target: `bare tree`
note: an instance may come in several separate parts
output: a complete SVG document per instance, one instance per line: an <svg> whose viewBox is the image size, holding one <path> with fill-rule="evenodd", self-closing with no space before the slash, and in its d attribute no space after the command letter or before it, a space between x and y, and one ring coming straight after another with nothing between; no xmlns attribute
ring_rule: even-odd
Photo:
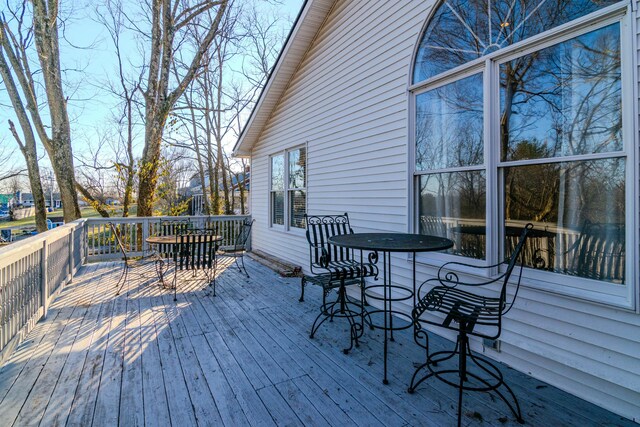
<svg viewBox="0 0 640 427"><path fill-rule="evenodd" d="M121 110L115 119L121 130L118 139L124 150L123 158L118 157L114 163L119 179L123 184L123 217L127 217L134 197L134 183L136 174L133 150L136 123L135 116L136 105L138 101L137 96L141 89L144 73L144 68L140 69L138 74L132 78L127 75L125 68L125 60L121 45L121 38L127 19L121 0L114 0L105 3L106 15L99 10L97 14L98 20L108 31L115 50L115 54L117 61L117 83L109 85L109 91L120 99ZM117 155L120 150L115 150Z"/></svg>
<svg viewBox="0 0 640 427"><path fill-rule="evenodd" d="M36 229L41 232L47 230L46 215L46 210L38 162L35 136L17 87L13 79L9 65L5 58L4 51L6 51L12 63L18 62L12 47L8 42L6 28L3 23L4 19L0 23L0 63L0 75L4 83L16 115L20 124L24 138L24 143L13 122L9 121L9 128L20 149L26 161L30 185L34 200Z"/></svg>
<svg viewBox="0 0 640 427"><path fill-rule="evenodd" d="M23 176L27 173L27 169L26 169L21 165L15 165L15 149L7 149L3 146L7 143L5 143L4 139L0 139L0 144L3 148L0 152L0 170L2 171L0 175L0 182L6 181L12 178L17 177Z"/></svg>
<svg viewBox="0 0 640 427"><path fill-rule="evenodd" d="M190 203L190 198L184 196L180 193L180 189L186 187L189 180L193 175L194 171L194 165L186 155L185 149L165 149L162 156L159 171L157 205L160 211L164 214L172 216L180 215L187 211Z"/></svg>
<svg viewBox="0 0 640 427"><path fill-rule="evenodd" d="M151 46L147 80L144 94L145 100L145 142L139 170L138 207L138 216L149 216L153 214L153 203L157 182L162 140L165 126L171 110L195 77L201 66L201 62L218 34L218 29L227 7L227 0L203 0L192 2L176 0L152 0L151 9ZM172 91L169 88L177 45L176 34L190 23L197 17L217 7L216 13L202 42L197 46L189 66Z"/></svg>
<svg viewBox="0 0 640 427"><path fill-rule="evenodd" d="M64 219L68 222L80 217L75 181L75 174L71 144L71 137L66 97L64 96L60 62L58 34L58 0L23 0L16 13L11 14L19 30L14 35L4 14L0 18L0 44L17 79L26 102L26 109L29 111L33 127L47 152L57 178L63 205ZM48 133L36 95L36 86L29 59L28 50L31 40L34 42L46 95L51 136ZM29 2L32 6L32 26L24 26ZM11 102L15 105L23 103L19 97ZM14 98L16 93L10 94Z"/></svg>
<svg viewBox="0 0 640 427"><path fill-rule="evenodd" d="M210 191L207 187L207 177L210 176L206 167L205 163L210 157L210 152L206 143L204 145L204 156L203 153L203 141L201 141L201 135L199 123L196 114L197 107L194 101L194 90L191 86L191 90L185 93L185 100L189 113L190 125L186 129L193 142L193 149L195 153L198 169L198 173L201 184L202 192L202 196L204 207L204 212L207 216L212 214L211 204L209 198Z"/></svg>
<svg viewBox="0 0 640 427"><path fill-rule="evenodd" d="M208 177L209 186L202 192L206 195L207 189L211 199L210 211L217 214L224 213L230 214L234 212L234 188L232 176L244 174L246 165L244 160L239 172L237 163L232 168L228 157L225 153L225 142L237 137L242 123L243 114L254 102L268 75L285 35L279 31L278 17L259 12L255 4L242 3L242 5L231 4L220 28L220 37L215 38L210 54L203 61L203 69L196 78L194 87L189 97L185 97L186 108L191 112L190 116L182 115L183 120L195 127L195 112L199 113L200 132L203 141L195 140L198 148L203 147L203 156L196 155L199 167ZM205 20L195 20L191 33L194 45L198 45L203 37L203 28L207 28ZM244 197L242 197L241 209L244 213ZM244 193L246 189L241 185L240 192Z"/></svg>

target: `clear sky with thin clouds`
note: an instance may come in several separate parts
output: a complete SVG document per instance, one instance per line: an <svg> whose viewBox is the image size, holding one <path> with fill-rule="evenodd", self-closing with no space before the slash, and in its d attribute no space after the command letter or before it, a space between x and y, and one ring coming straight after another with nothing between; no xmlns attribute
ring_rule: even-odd
<svg viewBox="0 0 640 427"><path fill-rule="evenodd" d="M62 0L62 9L69 18L61 35L61 60L63 68L67 70L64 76L67 87L66 93L71 121L74 154L81 154L90 146L94 148L99 145L98 136L99 129L109 126L118 100L105 89L105 82L110 78L117 83L117 64L113 46L106 29L96 21L95 10L101 2L85 0L72 0L66 2L66 6L74 9L65 9L65 0ZM0 86L0 152L8 152L17 148L8 128L7 118L17 123L5 91ZM279 0L276 7L279 13L289 19L282 22L288 32L305 0ZM123 51L131 62L141 61L136 43L133 39L123 39ZM14 154L16 165L24 162L20 154ZM47 168L49 162L45 155L41 164ZM39 154L44 156L44 149L39 146ZM142 149L140 140L138 150Z"/></svg>

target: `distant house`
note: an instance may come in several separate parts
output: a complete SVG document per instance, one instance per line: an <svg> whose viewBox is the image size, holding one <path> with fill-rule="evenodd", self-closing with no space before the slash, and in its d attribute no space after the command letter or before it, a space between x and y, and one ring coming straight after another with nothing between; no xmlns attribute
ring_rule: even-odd
<svg viewBox="0 0 640 427"><path fill-rule="evenodd" d="M29 208L34 206L34 198L32 193L27 193L19 191L14 194L8 202L10 206L19 207ZM62 203L61 198L59 193L54 193L52 194L45 194L45 204L46 208L54 207L52 209L58 209L62 208Z"/></svg>
<svg viewBox="0 0 640 427"><path fill-rule="evenodd" d="M45 205L47 208L60 209L62 208L62 203L61 198L59 193L53 193L53 197L50 195L45 194ZM33 206L33 197L31 203Z"/></svg>
<svg viewBox="0 0 640 427"><path fill-rule="evenodd" d="M200 181L199 175L195 175L190 181L188 187L183 188L178 192L182 197L191 197L190 208L190 214L195 215L202 215L204 211L204 206L202 186ZM244 183L244 188L247 194L249 193L250 185L250 171L239 173L237 178L235 174L231 176L231 184L235 198L240 198L239 182L241 186ZM208 188L209 184L209 177L205 176L205 187ZM218 184L221 191L223 190L222 184Z"/></svg>
<svg viewBox="0 0 640 427"><path fill-rule="evenodd" d="M525 255L524 286L505 322L499 352L485 347L481 341L472 341L471 348L628 418L640 420L640 358L639 219L638 90L638 1L496 1L482 2L418 0L397 1L307 0L239 139L233 154L252 159L252 247L308 268L309 249L305 236L304 214L349 213L355 231L405 232L446 235L456 243L450 252L417 256L419 281L434 277L442 263L453 260L485 267L503 260L512 250L511 230L531 221L544 234ZM406 256L393 256L394 272L400 285L411 286L411 269ZM398 303L394 308L409 313L412 307Z"/></svg>

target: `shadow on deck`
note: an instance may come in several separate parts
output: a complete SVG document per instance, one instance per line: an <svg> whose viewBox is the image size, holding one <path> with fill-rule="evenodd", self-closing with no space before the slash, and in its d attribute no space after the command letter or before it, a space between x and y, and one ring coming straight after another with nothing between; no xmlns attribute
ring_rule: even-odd
<svg viewBox="0 0 640 427"><path fill-rule="evenodd" d="M0 426L23 425L143 425L156 426L227 425L360 425L364 426L455 425L457 391L436 380L428 381L411 396L406 390L414 368L425 356L413 342L409 330L396 333L396 341L390 345L389 386L382 385L382 332L367 330L359 348L344 356L342 349L348 342L347 322L337 321L323 326L312 341L308 336L310 326L317 313L322 291L310 285L305 303L298 303L299 279L284 279L254 261L246 260L251 280L226 263L218 278L218 297L213 297L203 280L183 282L175 303L172 292L155 285L151 271L149 281L131 281L121 296L115 297L115 286L121 266L114 262L86 265L51 307L47 320L40 322L0 370ZM632 425L628 421L548 385L505 367L503 372L519 399L527 425ZM518 425L505 405L488 394L466 393L463 423L470 425ZM431 345L448 348L451 343L433 336Z"/></svg>

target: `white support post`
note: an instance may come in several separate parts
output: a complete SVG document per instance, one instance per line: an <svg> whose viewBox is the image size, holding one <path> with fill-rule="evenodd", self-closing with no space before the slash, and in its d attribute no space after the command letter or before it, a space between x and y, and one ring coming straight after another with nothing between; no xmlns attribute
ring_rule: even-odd
<svg viewBox="0 0 640 427"><path fill-rule="evenodd" d="M44 240L41 255L41 304L43 308L43 320L47 315L49 302L48 293L48 247L47 240Z"/></svg>
<svg viewBox="0 0 640 427"><path fill-rule="evenodd" d="M143 253L147 253L149 248L148 247L147 239L149 236L149 219L145 218L142 223L142 249Z"/></svg>
<svg viewBox="0 0 640 427"><path fill-rule="evenodd" d="M69 265L68 278L67 283L71 283L73 279L74 263L74 230L72 227L69 232L69 260L68 267Z"/></svg>
<svg viewBox="0 0 640 427"><path fill-rule="evenodd" d="M88 236L89 225L88 221L85 221L83 225L83 237L82 241L83 243L84 257L82 261L83 264L87 262L88 258L89 249Z"/></svg>

